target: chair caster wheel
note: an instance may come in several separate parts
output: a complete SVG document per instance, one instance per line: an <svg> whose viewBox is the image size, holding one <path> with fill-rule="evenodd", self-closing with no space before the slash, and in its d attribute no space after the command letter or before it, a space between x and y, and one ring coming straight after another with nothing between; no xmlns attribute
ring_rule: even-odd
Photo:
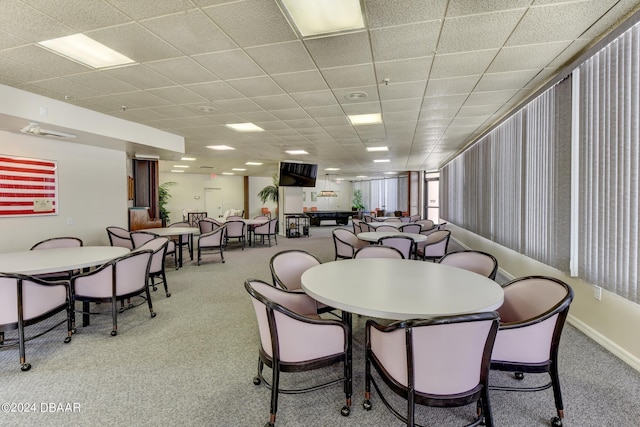
<svg viewBox="0 0 640 427"><path fill-rule="evenodd" d="M111 336L116 336L117 335L117 331L113 330L115 331L111 331Z"/></svg>
<svg viewBox="0 0 640 427"><path fill-rule="evenodd" d="M158 315L154 312L153 312L150 314L151 318L157 317L155 316Z"/></svg>
<svg viewBox="0 0 640 427"><path fill-rule="evenodd" d="M370 401L371 400L365 400L363 403L363 408L368 411L372 409L372 405Z"/></svg>
<svg viewBox="0 0 640 427"><path fill-rule="evenodd" d="M562 427L563 425L562 419L556 416L552 418L551 417L550 423L552 427Z"/></svg>
<svg viewBox="0 0 640 427"><path fill-rule="evenodd" d="M346 417L350 415L350 407L345 405L346 406L343 406L340 412L342 416Z"/></svg>
<svg viewBox="0 0 640 427"><path fill-rule="evenodd" d="M171 293L169 292L167 292L166 295L167 298L171 297Z"/></svg>
<svg viewBox="0 0 640 427"><path fill-rule="evenodd" d="M275 424L270 422L267 422L264 427L275 427Z"/></svg>
<svg viewBox="0 0 640 427"><path fill-rule="evenodd" d="M254 385L260 385L261 383L261 379L258 377L254 377L253 382Z"/></svg>
<svg viewBox="0 0 640 427"><path fill-rule="evenodd" d="M71 337L66 337L64 340L65 345L66 343L70 343L72 339Z"/></svg>
<svg viewBox="0 0 640 427"><path fill-rule="evenodd" d="M74 334L78 333L77 332L77 330L75 327L71 329L71 333Z"/></svg>
<svg viewBox="0 0 640 427"><path fill-rule="evenodd" d="M156 290L157 292L157 288L155 285L153 288L154 293Z"/></svg>
<svg viewBox="0 0 640 427"><path fill-rule="evenodd" d="M517 380L523 380L524 378L524 373L520 372L515 372L514 374L514 378Z"/></svg>
<svg viewBox="0 0 640 427"><path fill-rule="evenodd" d="M21 365L21 371L27 371L31 369L31 364L29 363L24 363L22 364Z"/></svg>

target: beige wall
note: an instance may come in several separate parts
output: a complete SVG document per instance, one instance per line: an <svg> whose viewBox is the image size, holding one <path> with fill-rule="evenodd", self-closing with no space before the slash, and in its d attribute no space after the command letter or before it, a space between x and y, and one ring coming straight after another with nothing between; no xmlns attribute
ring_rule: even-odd
<svg viewBox="0 0 640 427"><path fill-rule="evenodd" d="M448 229L452 231L452 237L464 245L474 249L481 250L491 253L497 258L500 270L508 276L513 277L520 277L532 275L546 275L556 277L570 284L574 291L574 300L571 306L568 321L597 342L637 370L640 370L640 342L637 331L637 326L640 322L640 306L615 294L603 289L601 300L594 299L594 286L582 280L571 277L557 270L490 241L461 228L448 224Z"/></svg>
<svg viewBox="0 0 640 427"><path fill-rule="evenodd" d="M51 139L0 131L0 154L57 161L58 173L58 191L59 214L54 216L22 217L0 218L0 227L2 238L0 242L0 252L27 250L35 243L48 238L62 236L73 236L81 238L85 245L109 245L105 227L112 225L127 227L127 160L124 152Z"/></svg>

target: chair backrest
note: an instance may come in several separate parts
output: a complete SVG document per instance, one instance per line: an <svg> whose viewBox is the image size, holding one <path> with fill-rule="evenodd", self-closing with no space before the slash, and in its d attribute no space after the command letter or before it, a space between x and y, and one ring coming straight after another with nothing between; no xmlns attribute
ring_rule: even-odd
<svg viewBox="0 0 640 427"><path fill-rule="evenodd" d="M379 239L377 243L381 245L392 247L400 251L405 259L410 259L412 254L412 250L414 245L414 240L407 236L386 236Z"/></svg>
<svg viewBox="0 0 640 427"><path fill-rule="evenodd" d="M426 219L428 220L419 220L415 221L416 224L420 224L422 228L422 232L426 232L433 229L434 227L434 222L430 220Z"/></svg>
<svg viewBox="0 0 640 427"><path fill-rule="evenodd" d="M367 222L372 222L373 220L372 216L368 215L363 215L363 218L364 222L369 223Z"/></svg>
<svg viewBox="0 0 640 427"><path fill-rule="evenodd" d="M412 223L408 223L403 225L398 229L402 232L413 233L418 234L422 231L422 227L420 224Z"/></svg>
<svg viewBox="0 0 640 427"><path fill-rule="evenodd" d="M422 252L424 259L438 259L444 256L447 252L448 244L451 232L447 230L438 230L428 235L426 240L417 244L417 246Z"/></svg>
<svg viewBox="0 0 640 427"><path fill-rule="evenodd" d="M96 298L110 298L132 294L138 292L146 287L153 252L150 250L137 250L114 259L94 270L88 273L72 277L72 282L75 295Z"/></svg>
<svg viewBox="0 0 640 427"><path fill-rule="evenodd" d="M314 255L303 250L292 249L280 252L276 254L270 259L269 264L274 286L289 290L294 290L301 289L301 277L304 272L310 268L321 264L321 260Z"/></svg>
<svg viewBox="0 0 640 427"><path fill-rule="evenodd" d="M414 222L419 221L421 217L419 216L421 215L412 215L408 218L410 218L410 222Z"/></svg>
<svg viewBox="0 0 640 427"><path fill-rule="evenodd" d="M336 258L352 258L355 252L358 248L363 246L361 242L355 234L347 229L341 228L337 228L332 231Z"/></svg>
<svg viewBox="0 0 640 427"><path fill-rule="evenodd" d="M224 244L225 234L227 226L223 224L223 226L216 228L216 229L200 235L198 239L198 246L203 247L216 248L221 246Z"/></svg>
<svg viewBox="0 0 640 427"><path fill-rule="evenodd" d="M200 234L203 234L208 233L219 227L219 224L213 220L209 218L204 218L199 221L198 226L200 230Z"/></svg>
<svg viewBox="0 0 640 427"><path fill-rule="evenodd" d="M549 364L557 355L560 337L573 297L573 291L570 286L558 279L544 276L530 276L512 280L504 285L504 302L497 312L500 314L501 322L492 357L493 361L529 364Z"/></svg>
<svg viewBox="0 0 640 427"><path fill-rule="evenodd" d="M389 225L381 225L381 226L374 227L376 231L385 232L397 232L399 231L398 227L393 226Z"/></svg>
<svg viewBox="0 0 640 427"><path fill-rule="evenodd" d="M66 305L68 296L68 286L61 282L47 282L31 276L18 274L0 273L0 331L14 328L18 329L19 315L18 306L22 307L22 320L27 324L32 320Z"/></svg>
<svg viewBox="0 0 640 427"><path fill-rule="evenodd" d="M354 233L357 234L363 232L361 226L362 221L358 219L354 218L352 221L352 225L354 230Z"/></svg>
<svg viewBox="0 0 640 427"><path fill-rule="evenodd" d="M438 263L452 266L468 270L485 276L493 280L496 276L498 267L498 261L494 256L485 252L472 250L463 250L465 251L450 252L438 260Z"/></svg>
<svg viewBox="0 0 640 427"><path fill-rule="evenodd" d="M498 314L493 312L437 317L426 320L411 320L394 323L388 326L379 325L372 320L367 321L367 346L392 378L406 388L410 382L414 385L416 393L445 396L468 393L480 385L487 386L491 354L498 326Z"/></svg>
<svg viewBox="0 0 640 427"><path fill-rule="evenodd" d="M252 279L248 279L245 283L245 288L251 297L257 319L262 349L269 356L288 362L315 360L327 355L344 352L346 341L346 328L344 334L322 332L318 325L314 325L298 319L296 315L303 316L310 314L316 318L316 302L306 294L298 292L290 292L276 288L263 281ZM330 329L342 327L337 325L325 325Z"/></svg>
<svg viewBox="0 0 640 427"><path fill-rule="evenodd" d="M245 233L245 229L246 225L244 221L237 219L233 219L225 222L227 229L226 233L228 238L235 237L244 237Z"/></svg>
<svg viewBox="0 0 640 427"><path fill-rule="evenodd" d="M258 215L260 216L255 216L254 219L259 219L267 220L271 219L267 216L263 215Z"/></svg>
<svg viewBox="0 0 640 427"><path fill-rule="evenodd" d="M395 248L390 246L374 245L369 245L358 249L355 253L353 257L354 259L371 258L384 258L403 259L405 258L402 252Z"/></svg>
<svg viewBox="0 0 640 427"><path fill-rule="evenodd" d="M111 226L106 228L111 246L124 247L129 249L133 249L133 242L130 235L129 231L123 228L114 226Z"/></svg>
<svg viewBox="0 0 640 427"><path fill-rule="evenodd" d="M138 248L133 251L139 251L150 250L153 252L151 262L149 269L149 273L154 273L161 272L164 268L164 264L168 246L169 240L165 237L157 237L145 243Z"/></svg>
<svg viewBox="0 0 640 427"><path fill-rule="evenodd" d="M279 219L275 218L270 220L264 224L256 226L255 226L254 230L254 234L260 235L275 234L276 226L278 220Z"/></svg>
<svg viewBox="0 0 640 427"><path fill-rule="evenodd" d="M131 233L131 237L133 244L134 250L140 247L146 243L154 239L159 236L152 233L143 231L135 231Z"/></svg>
<svg viewBox="0 0 640 427"><path fill-rule="evenodd" d="M55 248L78 247L83 246L83 242L81 239L73 237L55 237L57 238L52 238L41 241L32 246L30 250L35 250Z"/></svg>
<svg viewBox="0 0 640 427"><path fill-rule="evenodd" d="M188 221L183 221L181 222L177 222L169 225L169 227L190 228L191 226ZM189 240L189 235L187 234L183 234L177 237L179 237L179 243L182 244L187 244Z"/></svg>

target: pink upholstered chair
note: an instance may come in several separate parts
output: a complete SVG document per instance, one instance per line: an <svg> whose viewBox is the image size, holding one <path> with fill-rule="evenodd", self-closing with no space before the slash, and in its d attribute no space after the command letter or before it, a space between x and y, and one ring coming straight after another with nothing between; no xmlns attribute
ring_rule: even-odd
<svg viewBox="0 0 640 427"><path fill-rule="evenodd" d="M277 232L276 232L278 220L279 219L275 218L267 221L265 224L254 226L253 230L254 240L254 244L257 243L257 237L260 236L263 244L265 237L267 238L269 247L271 246L271 238L273 237L275 243L277 246Z"/></svg>
<svg viewBox="0 0 640 427"><path fill-rule="evenodd" d="M355 259L370 258L386 258L405 259L401 251L395 248L396 247L377 245L370 245L361 248L356 251L353 258Z"/></svg>
<svg viewBox="0 0 640 427"><path fill-rule="evenodd" d="M360 220L355 218L352 220L352 224L354 231L354 232L356 235L362 232L363 232L361 225L364 222Z"/></svg>
<svg viewBox="0 0 640 427"><path fill-rule="evenodd" d="M488 379L491 353L498 326L498 315L494 312L454 316L436 317L426 320L411 320L392 323L388 326L381 325L372 320L366 322L365 363L365 394L364 409L371 410L371 383L384 403L390 408L393 414L409 426L414 426L415 404L438 407L452 407L463 406L478 402L472 407L477 414L476 425L484 419L485 425L493 426L488 393ZM401 415L400 410L393 408L382 393L373 376L371 366L392 391L407 399L406 416Z"/></svg>
<svg viewBox="0 0 640 427"><path fill-rule="evenodd" d="M64 310L67 310L67 334L63 342L68 343L72 340L71 306L71 295L68 281L46 281L32 276L0 273L0 345L7 346L13 344L5 340L4 332L17 329L18 333L19 360L22 371L27 371L31 368L31 364L26 362L25 342L29 339L25 337L25 327L38 323Z"/></svg>
<svg viewBox="0 0 640 427"><path fill-rule="evenodd" d="M447 250L451 232L446 230L439 230L427 235L427 240L425 241L416 243L416 256L422 258L422 260L428 260L435 261L443 257L447 252Z"/></svg>
<svg viewBox="0 0 640 427"><path fill-rule="evenodd" d="M414 223L408 223L399 227L399 231L404 232L411 233L420 234L422 230L422 226L420 224Z"/></svg>
<svg viewBox="0 0 640 427"><path fill-rule="evenodd" d="M202 254L205 251L216 251L220 253L222 263L225 263L224 257L225 235L227 226L223 225L212 231L199 235L198 244L197 265L200 265ZM200 223L203 223L202 219Z"/></svg>
<svg viewBox="0 0 640 427"><path fill-rule="evenodd" d="M242 245L242 251L245 247L246 237L246 223L240 219L233 219L225 222L226 227L225 240L225 246L227 246L230 239L237 239Z"/></svg>
<svg viewBox="0 0 640 427"><path fill-rule="evenodd" d="M204 218L199 221L198 226L200 230L200 235L205 234L210 232L218 228L224 224L211 218Z"/></svg>
<svg viewBox="0 0 640 427"><path fill-rule="evenodd" d="M110 244L112 246L124 247L129 249L133 249L133 242L130 235L129 231L123 228L114 226L111 226L106 228L107 233L109 238Z"/></svg>
<svg viewBox="0 0 640 427"><path fill-rule="evenodd" d="M378 245L382 245L392 247L398 250L402 253L404 259L411 259L413 255L414 251L414 241L410 237L398 235L399 236L386 236L381 238L377 240Z"/></svg>
<svg viewBox="0 0 640 427"><path fill-rule="evenodd" d="M347 229L341 228L337 228L332 231L335 251L335 259L348 258L352 258L356 250L369 244L368 243L359 239L354 233Z"/></svg>
<svg viewBox="0 0 640 427"><path fill-rule="evenodd" d="M164 284L165 294L167 298L171 296L171 294L168 290L168 285L165 270L165 261L169 240L165 237L157 237L145 243L133 251L139 251L152 250L152 256L149 268L148 286L152 287L153 291L157 291L157 285Z"/></svg>
<svg viewBox="0 0 640 427"><path fill-rule="evenodd" d="M421 233L424 234L429 234L432 232L436 230L436 228L433 221L429 220L419 220L414 222L421 225Z"/></svg>
<svg viewBox="0 0 640 427"><path fill-rule="evenodd" d="M152 319L156 314L153 310L149 289L147 284L152 255L152 250L144 250L129 253L113 260L90 272L75 276L71 280L72 293L74 301L82 301L83 326L89 325L89 302L111 303L113 327L111 333L112 337L117 335L117 301L123 302L144 293ZM72 322L75 329L75 311L72 303ZM129 305L130 309L134 305Z"/></svg>
<svg viewBox="0 0 640 427"><path fill-rule="evenodd" d="M41 241L32 246L30 250L42 250L58 248L79 247L83 247L83 242L81 239L74 237L56 237ZM73 274L77 272L71 271L65 271L63 272L57 272L35 275L35 277L46 280L69 280Z"/></svg>
<svg viewBox="0 0 640 427"><path fill-rule="evenodd" d="M552 388L557 412L556 416L551 419L552 426L561 427L564 414L558 369L558 353L561 334L573 297L573 291L569 285L555 278L543 276L531 276L515 279L504 285L504 303L498 310L500 317L500 326L491 358L491 369L515 373L515 380L522 380L524 373L541 374L549 374L551 380L546 384L527 388L526 386L497 386L492 385L491 389L514 391L538 391Z"/></svg>
<svg viewBox="0 0 640 427"><path fill-rule="evenodd" d="M498 268L498 261L494 256L485 252L472 250L462 250L464 251L450 252L438 260L438 263L452 266L468 270L482 275L494 280L496 276Z"/></svg>
<svg viewBox="0 0 640 427"><path fill-rule="evenodd" d="M274 426L276 421L278 394L283 393L292 394L310 391L336 384L343 384L346 402L341 411L342 416L350 415L351 397L351 381L349 327L341 321L337 320L320 319L316 313L314 300L306 294L279 289L259 280L250 279L245 282L245 288L251 297L258 324L260 340L259 358L257 375L254 379L254 384L258 385L264 382L271 390L270 418L266 426ZM309 371L327 367L339 363L343 364L343 375L339 377L333 376L325 377L316 384L298 389L283 389L280 384L281 373ZM266 380L263 375L264 365L272 369L271 384Z"/></svg>
<svg viewBox="0 0 640 427"><path fill-rule="evenodd" d="M133 248L135 249L139 248L146 243L158 237L157 235L150 232L142 231L131 231L131 237L133 244Z"/></svg>
<svg viewBox="0 0 640 427"><path fill-rule="evenodd" d="M170 240L175 244L175 250L180 251L187 247L191 256L191 260L193 260L192 252L192 248L190 246L190 241L189 234L183 234L176 237L172 237ZM186 228L190 228L191 226L188 222L184 221L182 222L178 222L170 224L169 227ZM176 260L176 269L178 269L177 258ZM170 248L168 248L168 253L170 253ZM175 255L173 256L177 256L177 255L174 250Z"/></svg>

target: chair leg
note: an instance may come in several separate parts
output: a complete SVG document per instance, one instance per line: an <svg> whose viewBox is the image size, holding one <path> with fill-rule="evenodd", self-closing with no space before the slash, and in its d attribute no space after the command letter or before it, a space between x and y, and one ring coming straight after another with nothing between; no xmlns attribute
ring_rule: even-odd
<svg viewBox="0 0 640 427"><path fill-rule="evenodd" d="M156 317L156 313L153 310L150 292L148 287L145 287L145 289L148 305L150 313L150 317L152 318Z"/></svg>
<svg viewBox="0 0 640 427"><path fill-rule="evenodd" d="M19 359L22 371L27 371L31 369L31 364L27 363L26 362L25 340L24 333L24 325L22 320L19 320L18 323L19 347ZM20 317L22 316L20 313Z"/></svg>
<svg viewBox="0 0 640 427"><path fill-rule="evenodd" d="M117 306L117 300L114 295L112 299L112 319L113 325L112 329L111 336L116 336L117 334L117 311L118 313ZM147 289L148 291L148 287L146 287Z"/></svg>
<svg viewBox="0 0 640 427"><path fill-rule="evenodd" d="M162 274L162 278L164 286L165 292L165 294L167 298L171 296L171 294L168 290L168 287L166 275L163 269Z"/></svg>
<svg viewBox="0 0 640 427"><path fill-rule="evenodd" d="M271 393L270 414L270 418L269 422L266 427L268 426L271 427L275 425L278 399L279 381L279 375L280 373L279 364L275 359L272 364L272 386Z"/></svg>
<svg viewBox="0 0 640 427"><path fill-rule="evenodd" d="M552 386L554 397L555 404L557 412L557 416L552 418L551 421L552 426L562 426L562 420L564 417L563 403L562 398L559 378L557 361L553 360L551 364L549 373L551 377Z"/></svg>

